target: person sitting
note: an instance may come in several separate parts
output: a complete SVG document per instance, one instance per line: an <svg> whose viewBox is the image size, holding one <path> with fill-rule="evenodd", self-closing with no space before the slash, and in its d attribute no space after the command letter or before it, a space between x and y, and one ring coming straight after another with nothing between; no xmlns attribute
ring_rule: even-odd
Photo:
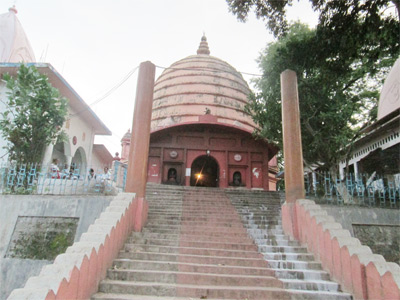
<svg viewBox="0 0 400 300"><path fill-rule="evenodd" d="M111 179L111 174L108 167L106 167L108 166L104 167L104 174L102 174L102 181L106 181Z"/></svg>
<svg viewBox="0 0 400 300"><path fill-rule="evenodd" d="M66 164L65 163L64 168L61 173L61 178L64 179L68 179L69 177L69 175L68 164Z"/></svg>
<svg viewBox="0 0 400 300"><path fill-rule="evenodd" d="M88 178L88 180L92 180L91 179L95 178L94 169L92 168L90 168Z"/></svg>
<svg viewBox="0 0 400 300"><path fill-rule="evenodd" d="M59 179L60 177L58 163L58 159L53 159L51 166L50 164L50 168L51 178L52 178L55 179L53 178Z"/></svg>

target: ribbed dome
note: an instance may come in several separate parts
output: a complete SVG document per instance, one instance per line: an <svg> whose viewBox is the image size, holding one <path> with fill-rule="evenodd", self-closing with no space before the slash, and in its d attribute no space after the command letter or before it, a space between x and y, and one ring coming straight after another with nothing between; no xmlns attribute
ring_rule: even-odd
<svg viewBox="0 0 400 300"><path fill-rule="evenodd" d="M240 128L248 132L252 132L256 126L248 114L244 110L250 90L240 73L224 61L210 55L206 38L203 35L197 55L189 56L172 64L169 68L165 70L157 80L154 89L154 97L151 128L153 132L171 126L183 124L206 123L220 123L228 126Z"/></svg>

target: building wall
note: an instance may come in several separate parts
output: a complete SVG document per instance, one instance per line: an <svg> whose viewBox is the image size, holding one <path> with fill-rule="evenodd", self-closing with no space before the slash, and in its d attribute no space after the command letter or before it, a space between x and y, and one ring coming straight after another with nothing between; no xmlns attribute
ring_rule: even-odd
<svg viewBox="0 0 400 300"><path fill-rule="evenodd" d="M362 244L370 247L373 251L375 253L383 255L387 261L400 263L400 211L397 209L390 209L344 206L321 205L323 209L325 209L329 215L333 216L335 220L341 224L343 228L349 230L352 236L358 238Z"/></svg>
<svg viewBox="0 0 400 300"><path fill-rule="evenodd" d="M68 136L68 141L64 143L64 154L68 157L65 157L65 162L63 158L59 161L69 164L79 148L82 154L84 152L84 160L86 165L90 165L92 157L92 150L95 134L92 126L78 115L76 111L72 110L70 106L68 109L68 113L71 117L64 123L63 129ZM7 89L4 82L0 82L0 112L4 111L5 107L4 101L6 101L7 97L6 93ZM6 152L3 148L7 143L4 138L0 137L0 160L7 160ZM51 158L61 158L62 154L58 153L55 151ZM75 139L76 143L74 144Z"/></svg>
<svg viewBox="0 0 400 300"><path fill-rule="evenodd" d="M79 113L69 108L69 115L71 116L64 125L64 129L67 134L69 138L70 152L73 158L79 148L83 149L85 154L86 164L91 166L92 154L92 150L95 136L93 128L90 124L76 114Z"/></svg>
<svg viewBox="0 0 400 300"><path fill-rule="evenodd" d="M8 195L2 195L0 198L0 220L1 224L0 237L0 299L6 299L13 289L23 287L29 277L38 275L44 265L51 263L51 261L45 260L22 259L16 258L5 258L17 220L19 216L44 217L58 217L62 218L69 217L79 218L78 225L76 232L74 241L78 241L81 236L110 203L113 197L99 196L36 196L28 195L24 196Z"/></svg>
<svg viewBox="0 0 400 300"><path fill-rule="evenodd" d="M168 179L168 170L174 167L177 171L177 176L178 184L183 185L190 185L191 168L194 161L199 157L208 155L216 160L219 168L218 172L219 182L218 187L225 188L233 184L233 175L236 171L241 173L243 186L250 188L258 188L269 190L270 186L268 170L269 149L266 143L255 141L251 134L226 127L203 124L192 125L180 126L154 133L151 136L149 155L148 172L148 181L158 183L166 183Z"/></svg>

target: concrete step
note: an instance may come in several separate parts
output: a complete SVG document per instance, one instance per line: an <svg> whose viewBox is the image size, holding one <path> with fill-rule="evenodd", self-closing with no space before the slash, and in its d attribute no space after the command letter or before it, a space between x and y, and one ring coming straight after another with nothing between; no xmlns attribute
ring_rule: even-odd
<svg viewBox="0 0 400 300"><path fill-rule="evenodd" d="M267 267L267 263L263 259L257 258L228 257L218 256L191 255L187 254L178 254L180 255L165 253L139 252L134 253L132 252L119 252L119 258L125 258L139 260L149 260L162 261L183 262L188 263L207 264L237 266L262 267Z"/></svg>
<svg viewBox="0 0 400 300"><path fill-rule="evenodd" d="M193 247L202 247L223 249L240 250L252 250L257 251L257 246L252 242L237 244L239 243L234 243L212 242L208 241L188 240L181 240L159 239L149 239L141 237L142 238L132 238L134 239L129 238L127 243L136 243L158 245L172 246Z"/></svg>
<svg viewBox="0 0 400 300"><path fill-rule="evenodd" d="M200 299L278 299L282 300L289 299L307 299L311 300L315 299L338 300L348 300L352 299L351 295L343 293L326 293L318 291L285 290L280 288L272 287L221 286L176 284L160 283L138 282L128 282L109 280L104 280L100 285L100 294L105 291L113 293L119 293L122 289L124 295L134 294L144 296L148 295L166 297L181 297L183 294L186 300L188 297ZM106 298L96 298L98 294L95 294L92 299L108 299ZM125 299L123 298L113 298L116 299Z"/></svg>
<svg viewBox="0 0 400 300"><path fill-rule="evenodd" d="M167 271L197 272L201 273L220 274L250 275L259 276L271 276L275 274L275 271L267 268L258 267L238 266L229 266L218 264L219 265L175 262L157 261L138 260L126 259L116 259L113 264L113 268L118 269L152 270Z"/></svg>
<svg viewBox="0 0 400 300"><path fill-rule="evenodd" d="M322 270L321 264L319 262L311 261L307 261L287 260L268 260L267 265L271 268L277 269L294 270L302 270L306 269L311 270Z"/></svg>
<svg viewBox="0 0 400 300"><path fill-rule="evenodd" d="M283 229L279 228L271 228L265 229L263 230L263 234L256 235L252 236L252 238L257 239L267 238L271 238L274 236L284 236L284 234ZM252 229L247 227L246 229ZM250 233L249 235L251 236Z"/></svg>
<svg viewBox="0 0 400 300"><path fill-rule="evenodd" d="M331 279L328 273L324 271L318 270L298 270L276 269L271 269L269 270L273 270L276 276L281 279L288 279L309 280L323 280L327 281Z"/></svg>
<svg viewBox="0 0 400 300"><path fill-rule="evenodd" d="M264 258L270 262L275 260L279 261L281 260L300 261L306 261L310 262L315 260L313 254L307 253L287 253L265 252L261 252Z"/></svg>
<svg viewBox="0 0 400 300"><path fill-rule="evenodd" d="M165 246L146 244L125 244L123 251L128 252L148 252L165 253L198 255L207 256L218 256L231 257L254 258L260 258L261 256L260 254L254 251L250 251L221 249L203 248L183 247Z"/></svg>
<svg viewBox="0 0 400 300"><path fill-rule="evenodd" d="M165 296L171 297L184 295L188 299L187 297L195 297L203 299L215 298L226 299L244 299L248 298L253 299L289 299L288 295L282 288L268 287L224 286L179 284L163 283L122 281L110 280L108 279L101 282L99 292L130 294L144 295Z"/></svg>
<svg viewBox="0 0 400 300"><path fill-rule="evenodd" d="M297 241L293 241L286 239L282 240L276 239L270 239L268 240L264 240L264 242L262 243L258 243L255 241L256 244L260 246L258 247L267 246L299 246L299 244ZM260 249L259 250L260 252Z"/></svg>
<svg viewBox="0 0 400 300"><path fill-rule="evenodd" d="M212 224L208 222L203 221L199 222L195 221L185 221L179 222L179 220L171 220L167 222L163 223L161 223L156 220L151 220L146 225L145 229L149 229L152 230L156 228L170 228L193 227L197 228L198 227L225 227L240 228L244 228L242 227L244 226L237 222L234 223L230 222L213 222Z"/></svg>
<svg viewBox="0 0 400 300"><path fill-rule="evenodd" d="M287 279L279 279L284 283L284 287L289 289L304 290L324 291L329 292L340 292L339 286L336 282L319 280L307 280Z"/></svg>
<svg viewBox="0 0 400 300"><path fill-rule="evenodd" d="M206 223L210 222L218 224L224 225L224 223L236 223L241 224L241 220L236 217L225 217L219 218L217 215L213 216L212 215L206 216L191 216L183 215L183 214L179 216L158 216L154 217L154 215L150 215L149 218L149 222L152 221L156 221L163 222L167 223L171 221L190 222L201 222ZM270 221L272 222L268 222L268 224L273 225L281 225L274 221Z"/></svg>
<svg viewBox="0 0 400 300"><path fill-rule="evenodd" d="M301 253L302 254L307 253L307 249L306 247L298 246L277 246L263 245L259 245L258 248L261 253L276 253L293 254L297 254Z"/></svg>
<svg viewBox="0 0 400 300"><path fill-rule="evenodd" d="M149 240L153 237L157 239L161 237L167 239L171 239L175 240L179 238L179 239L184 240L194 240L207 242L208 241L218 242L233 243L253 243L252 239L244 233L211 233L203 232L199 231L186 233L186 232L169 231L167 232L158 232L153 235L153 233L149 231L144 231L142 236L138 235L133 236L136 240L140 240L141 238L145 238ZM163 235L157 235L161 233Z"/></svg>
<svg viewBox="0 0 400 300"><path fill-rule="evenodd" d="M188 300L188 298L186 297L179 297L157 296L136 295L126 294L122 294L102 293L97 293L91 297L92 300ZM202 298L195 298L191 297L190 299L193 300L197 300ZM208 300L220 300L218 299L212 299L208 298Z"/></svg>
<svg viewBox="0 0 400 300"><path fill-rule="evenodd" d="M207 231L207 229L202 230L202 227L191 229L191 227L180 227L180 229L179 233L182 235L203 235L219 237L230 236L240 236L247 237L247 233L244 229L236 228L234 228L216 227L214 231ZM147 233L151 233L156 231L154 227L152 231L148 230L143 231L143 234ZM162 234L166 235L167 231L164 230L167 228L161 228L159 229L164 229ZM176 228L172 228L170 232L176 232ZM158 232L156 233L160 233L162 232Z"/></svg>
<svg viewBox="0 0 400 300"><path fill-rule="evenodd" d="M163 283L174 283L178 282L182 284L210 285L215 286L269 286L282 287L282 282L271 276L238 275L226 274L214 274L194 272L170 271L167 272L163 271L146 270L108 270L107 277L110 280L134 281Z"/></svg>
<svg viewBox="0 0 400 300"><path fill-rule="evenodd" d="M201 221L197 220L191 221L182 220L181 224L182 226L197 227L205 226L208 227L236 227L243 228L243 226L240 221L236 220L236 221L212 221L214 222L206 221Z"/></svg>
<svg viewBox="0 0 400 300"><path fill-rule="evenodd" d="M219 217L218 214L195 214L179 213L169 214L159 213L155 214L150 212L148 216L148 219L166 220L171 219L176 219L178 218L184 221L185 220L210 220L229 221L242 222L242 221L238 216L233 214L224 216L225 217ZM275 220L272 220L264 222L266 224L282 224L278 222L280 221Z"/></svg>

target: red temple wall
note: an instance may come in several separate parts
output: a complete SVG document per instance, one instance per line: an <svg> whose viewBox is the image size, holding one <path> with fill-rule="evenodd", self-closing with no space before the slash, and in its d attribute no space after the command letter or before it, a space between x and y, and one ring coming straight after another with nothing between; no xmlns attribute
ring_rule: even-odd
<svg viewBox="0 0 400 300"><path fill-rule="evenodd" d="M233 174L240 171L243 186L247 188L261 188L265 190L274 190L274 180L269 173L268 163L269 153L275 155L272 151L267 143L256 141L249 133L236 129L221 126L202 124L188 125L171 128L152 133L150 143L148 170L148 182L161 183L168 183L168 170L172 168L176 170L176 180L179 185L190 185L190 179L191 167L193 163L198 157L207 155L207 151L209 151L209 155L217 161L219 169L218 172L218 187L223 188L230 187L233 183Z"/></svg>

